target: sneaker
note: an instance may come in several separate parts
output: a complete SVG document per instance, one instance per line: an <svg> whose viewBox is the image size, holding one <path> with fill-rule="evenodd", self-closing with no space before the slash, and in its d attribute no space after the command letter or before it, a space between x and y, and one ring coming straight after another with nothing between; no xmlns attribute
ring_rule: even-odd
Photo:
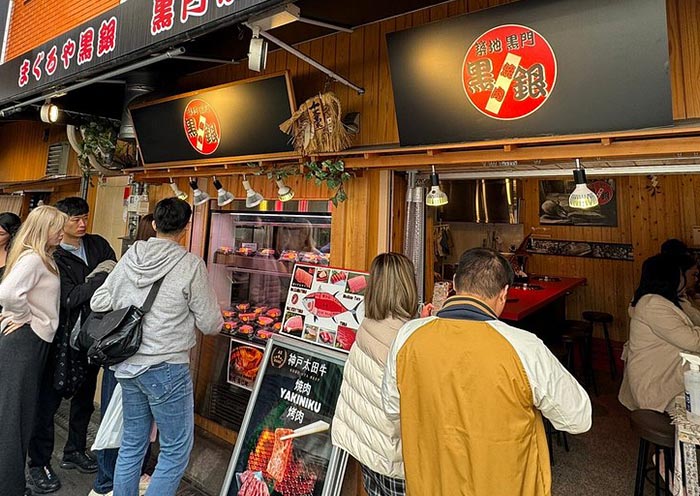
<svg viewBox="0 0 700 496"><path fill-rule="evenodd" d="M151 481L151 476L147 474L145 474L141 476L139 483L139 496L144 496L146 492Z"/></svg>
<svg viewBox="0 0 700 496"><path fill-rule="evenodd" d="M35 494L47 494L55 492L61 488L61 484L60 480L53 470L51 465L40 467L29 467L29 477L28 482L31 487L31 491Z"/></svg>
<svg viewBox="0 0 700 496"><path fill-rule="evenodd" d="M113 496L113 491L109 491L108 493L100 493L96 492L94 489L87 495L90 496Z"/></svg>
<svg viewBox="0 0 700 496"><path fill-rule="evenodd" d="M98 468L97 462L85 452L73 452L68 454L64 454L60 467L67 470L76 469L82 473L88 474L97 472Z"/></svg>

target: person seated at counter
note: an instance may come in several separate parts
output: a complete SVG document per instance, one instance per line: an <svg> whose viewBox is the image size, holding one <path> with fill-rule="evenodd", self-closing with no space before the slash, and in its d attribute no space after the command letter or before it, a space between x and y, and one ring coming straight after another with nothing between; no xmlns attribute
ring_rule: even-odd
<svg viewBox="0 0 700 496"><path fill-rule="evenodd" d="M700 326L700 304L697 300L696 288L698 281L698 265L696 257L691 253L686 244L677 239L669 239L661 245L661 254L672 256L684 277L685 285L684 289L680 295L680 303L683 310L691 319L696 326Z"/></svg>
<svg viewBox="0 0 700 496"><path fill-rule="evenodd" d="M684 287L679 296L681 307L691 320L695 326L700 326L700 305L696 297L695 289L698 281L698 266L697 261L694 256L689 253L677 258L677 264L682 274Z"/></svg>
<svg viewBox="0 0 700 496"><path fill-rule="evenodd" d="M630 410L647 409L663 412L667 410L677 396L684 392L683 373L679 352L700 353L700 329L683 310L681 300L686 282L674 256L660 254L647 259L643 264L640 282L629 309L631 319L629 339L624 348L623 355L625 370L618 398L621 403Z"/></svg>

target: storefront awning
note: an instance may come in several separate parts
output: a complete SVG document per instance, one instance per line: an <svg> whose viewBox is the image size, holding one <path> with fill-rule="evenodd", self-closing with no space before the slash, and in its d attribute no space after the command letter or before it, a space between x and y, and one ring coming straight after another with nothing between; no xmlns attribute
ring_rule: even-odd
<svg viewBox="0 0 700 496"><path fill-rule="evenodd" d="M7 115L20 108L22 104L37 96L48 97L61 92L62 88L81 79L88 78L140 59L145 59L157 51L167 52L169 47L229 24L241 21L256 12L283 3L284 0L216 0L204 2L163 2L159 0L125 2L28 52L11 60L0 66L0 115Z"/></svg>

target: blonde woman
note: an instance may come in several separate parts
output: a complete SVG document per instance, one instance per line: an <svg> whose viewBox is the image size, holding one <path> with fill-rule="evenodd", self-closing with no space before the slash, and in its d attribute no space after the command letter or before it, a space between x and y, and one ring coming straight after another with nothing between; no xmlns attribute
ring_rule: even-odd
<svg viewBox="0 0 700 496"><path fill-rule="evenodd" d="M4 276L0 288L0 304L4 308L0 318L0 485L3 496L20 496L25 494L24 465L34 417L39 384L49 347L54 337L58 325L60 288L58 270L52 256L53 252L61 241L67 216L51 206L39 206L31 212L17 234L7 257Z"/></svg>
<svg viewBox="0 0 700 496"><path fill-rule="evenodd" d="M405 494L404 483L404 470L401 452L400 431L398 423L388 419L383 410L381 396L381 386L384 368L391 344L403 324L415 316L418 305L418 300L413 263L406 257L397 253L385 253L377 256L371 264L369 280L365 295L365 317L359 329L344 369L344 376L332 429L333 444L343 449L360 462L363 475L364 486L369 496L399 496Z"/></svg>

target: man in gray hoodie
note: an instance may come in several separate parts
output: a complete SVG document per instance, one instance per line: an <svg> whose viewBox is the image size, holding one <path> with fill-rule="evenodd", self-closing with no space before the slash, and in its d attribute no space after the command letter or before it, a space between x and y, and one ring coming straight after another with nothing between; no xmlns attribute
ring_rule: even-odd
<svg viewBox="0 0 700 496"><path fill-rule="evenodd" d="M158 203L154 212L154 226L158 235L146 241L137 241L126 253L91 299L91 310L102 312L133 305L142 306L153 283L164 279L151 309L143 318L143 334L141 346L136 354L112 368L122 388L124 421L124 430L114 478L114 493L123 496L137 496L142 462L148 444L152 420L159 428L160 454L149 488L149 495L174 496L188 463L194 437L194 411L193 388L189 368L189 350L196 344L195 327L205 334L214 334L222 328L223 320L202 259L188 252L179 244L191 215L190 205L176 198L167 198Z"/></svg>

